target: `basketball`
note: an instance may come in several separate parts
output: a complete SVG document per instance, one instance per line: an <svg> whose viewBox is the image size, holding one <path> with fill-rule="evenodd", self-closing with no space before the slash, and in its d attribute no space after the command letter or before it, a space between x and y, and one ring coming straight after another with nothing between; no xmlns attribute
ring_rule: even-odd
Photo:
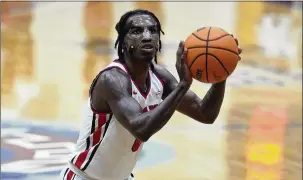
<svg viewBox="0 0 303 180"><path fill-rule="evenodd" d="M184 47L187 48L187 56L186 60L187 64L190 69L193 78L201 82L208 83L216 83L224 80L233 73L239 61L238 56L238 46L234 38L229 33L222 29L217 27L204 27L195 31L186 38L184 45Z"/></svg>

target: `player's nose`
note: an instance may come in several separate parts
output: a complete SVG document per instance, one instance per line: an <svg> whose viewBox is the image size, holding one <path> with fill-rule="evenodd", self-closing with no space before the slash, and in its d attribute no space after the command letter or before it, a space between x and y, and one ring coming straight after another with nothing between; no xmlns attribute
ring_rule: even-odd
<svg viewBox="0 0 303 180"><path fill-rule="evenodd" d="M143 40L151 40L152 35L150 31L148 30L144 30L143 35Z"/></svg>

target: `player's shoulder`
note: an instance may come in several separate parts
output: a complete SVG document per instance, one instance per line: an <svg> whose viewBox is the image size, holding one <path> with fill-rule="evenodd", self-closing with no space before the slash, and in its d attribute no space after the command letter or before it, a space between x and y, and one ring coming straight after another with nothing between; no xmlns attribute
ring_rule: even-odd
<svg viewBox="0 0 303 180"><path fill-rule="evenodd" d="M153 63L154 69L156 71L162 71L167 69L162 65L160 64Z"/></svg>
<svg viewBox="0 0 303 180"><path fill-rule="evenodd" d="M154 72L159 76L160 76L161 79L165 81L170 80L173 76L169 70L164 66L159 64L154 64Z"/></svg>
<svg viewBox="0 0 303 180"><path fill-rule="evenodd" d="M159 64L153 64L154 67L153 68L154 72L161 76L162 78L162 76L166 76L167 73L170 73L163 65Z"/></svg>
<svg viewBox="0 0 303 180"><path fill-rule="evenodd" d="M106 69L100 72L99 79L99 80L104 81L109 81L125 79L125 80L130 79L127 77L129 77L127 73L123 70L119 68L115 67L111 67L111 68Z"/></svg>
<svg viewBox="0 0 303 180"><path fill-rule="evenodd" d="M130 83L130 79L128 74L123 70L119 68L111 68L109 69L104 70L106 71L101 71L98 79L96 85L97 86L102 87L100 88L105 89L109 90L113 88L119 88L128 87Z"/></svg>

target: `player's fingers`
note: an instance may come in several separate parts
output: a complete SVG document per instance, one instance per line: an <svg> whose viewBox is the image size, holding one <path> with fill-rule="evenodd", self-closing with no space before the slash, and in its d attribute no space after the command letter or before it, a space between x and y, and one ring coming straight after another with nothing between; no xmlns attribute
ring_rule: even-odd
<svg viewBox="0 0 303 180"><path fill-rule="evenodd" d="M180 55L183 51L184 47L184 42L181 40L179 44L178 51L177 51Z"/></svg>
<svg viewBox="0 0 303 180"><path fill-rule="evenodd" d="M240 55L242 52L242 48L238 47L238 52L239 56L238 54L239 62L241 60L241 56Z"/></svg>
<svg viewBox="0 0 303 180"><path fill-rule="evenodd" d="M241 50L243 49L239 47L238 50L238 54L241 54L243 50Z"/></svg>
<svg viewBox="0 0 303 180"><path fill-rule="evenodd" d="M234 38L235 40L237 45L239 45L239 42L237 38L235 36Z"/></svg>
<svg viewBox="0 0 303 180"><path fill-rule="evenodd" d="M176 60L178 61L176 61L179 65L181 60L182 62L182 57L184 49L184 42L182 41L180 41L176 56L177 56Z"/></svg>
<svg viewBox="0 0 303 180"><path fill-rule="evenodd" d="M183 48L184 44L184 41L182 39L179 44L179 47L182 48Z"/></svg>
<svg viewBox="0 0 303 180"><path fill-rule="evenodd" d="M232 34L231 35L235 40L237 45L239 45L238 38Z"/></svg>
<svg viewBox="0 0 303 180"><path fill-rule="evenodd" d="M181 59L182 61L186 61L185 60L187 56L187 50L188 52L187 48L184 48L184 50L182 54Z"/></svg>
<svg viewBox="0 0 303 180"><path fill-rule="evenodd" d="M183 45L181 44L184 42L180 41L179 44L176 54L176 66L179 65L180 65L180 63L182 56L182 49Z"/></svg>

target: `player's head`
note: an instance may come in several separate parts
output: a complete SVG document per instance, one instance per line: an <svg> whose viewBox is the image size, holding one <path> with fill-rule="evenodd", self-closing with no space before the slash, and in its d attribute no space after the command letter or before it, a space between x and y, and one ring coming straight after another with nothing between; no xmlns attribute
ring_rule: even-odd
<svg viewBox="0 0 303 180"><path fill-rule="evenodd" d="M158 18L150 11L138 9L138 10L129 11L122 15L120 19L115 28L118 34L118 36L115 45L115 49L118 45L118 55L120 60L124 61L124 53L128 53L128 55L132 56L137 59L145 59L150 61L154 58L157 63L157 52L161 50L161 46L160 33L164 34L161 28L161 25Z"/></svg>

